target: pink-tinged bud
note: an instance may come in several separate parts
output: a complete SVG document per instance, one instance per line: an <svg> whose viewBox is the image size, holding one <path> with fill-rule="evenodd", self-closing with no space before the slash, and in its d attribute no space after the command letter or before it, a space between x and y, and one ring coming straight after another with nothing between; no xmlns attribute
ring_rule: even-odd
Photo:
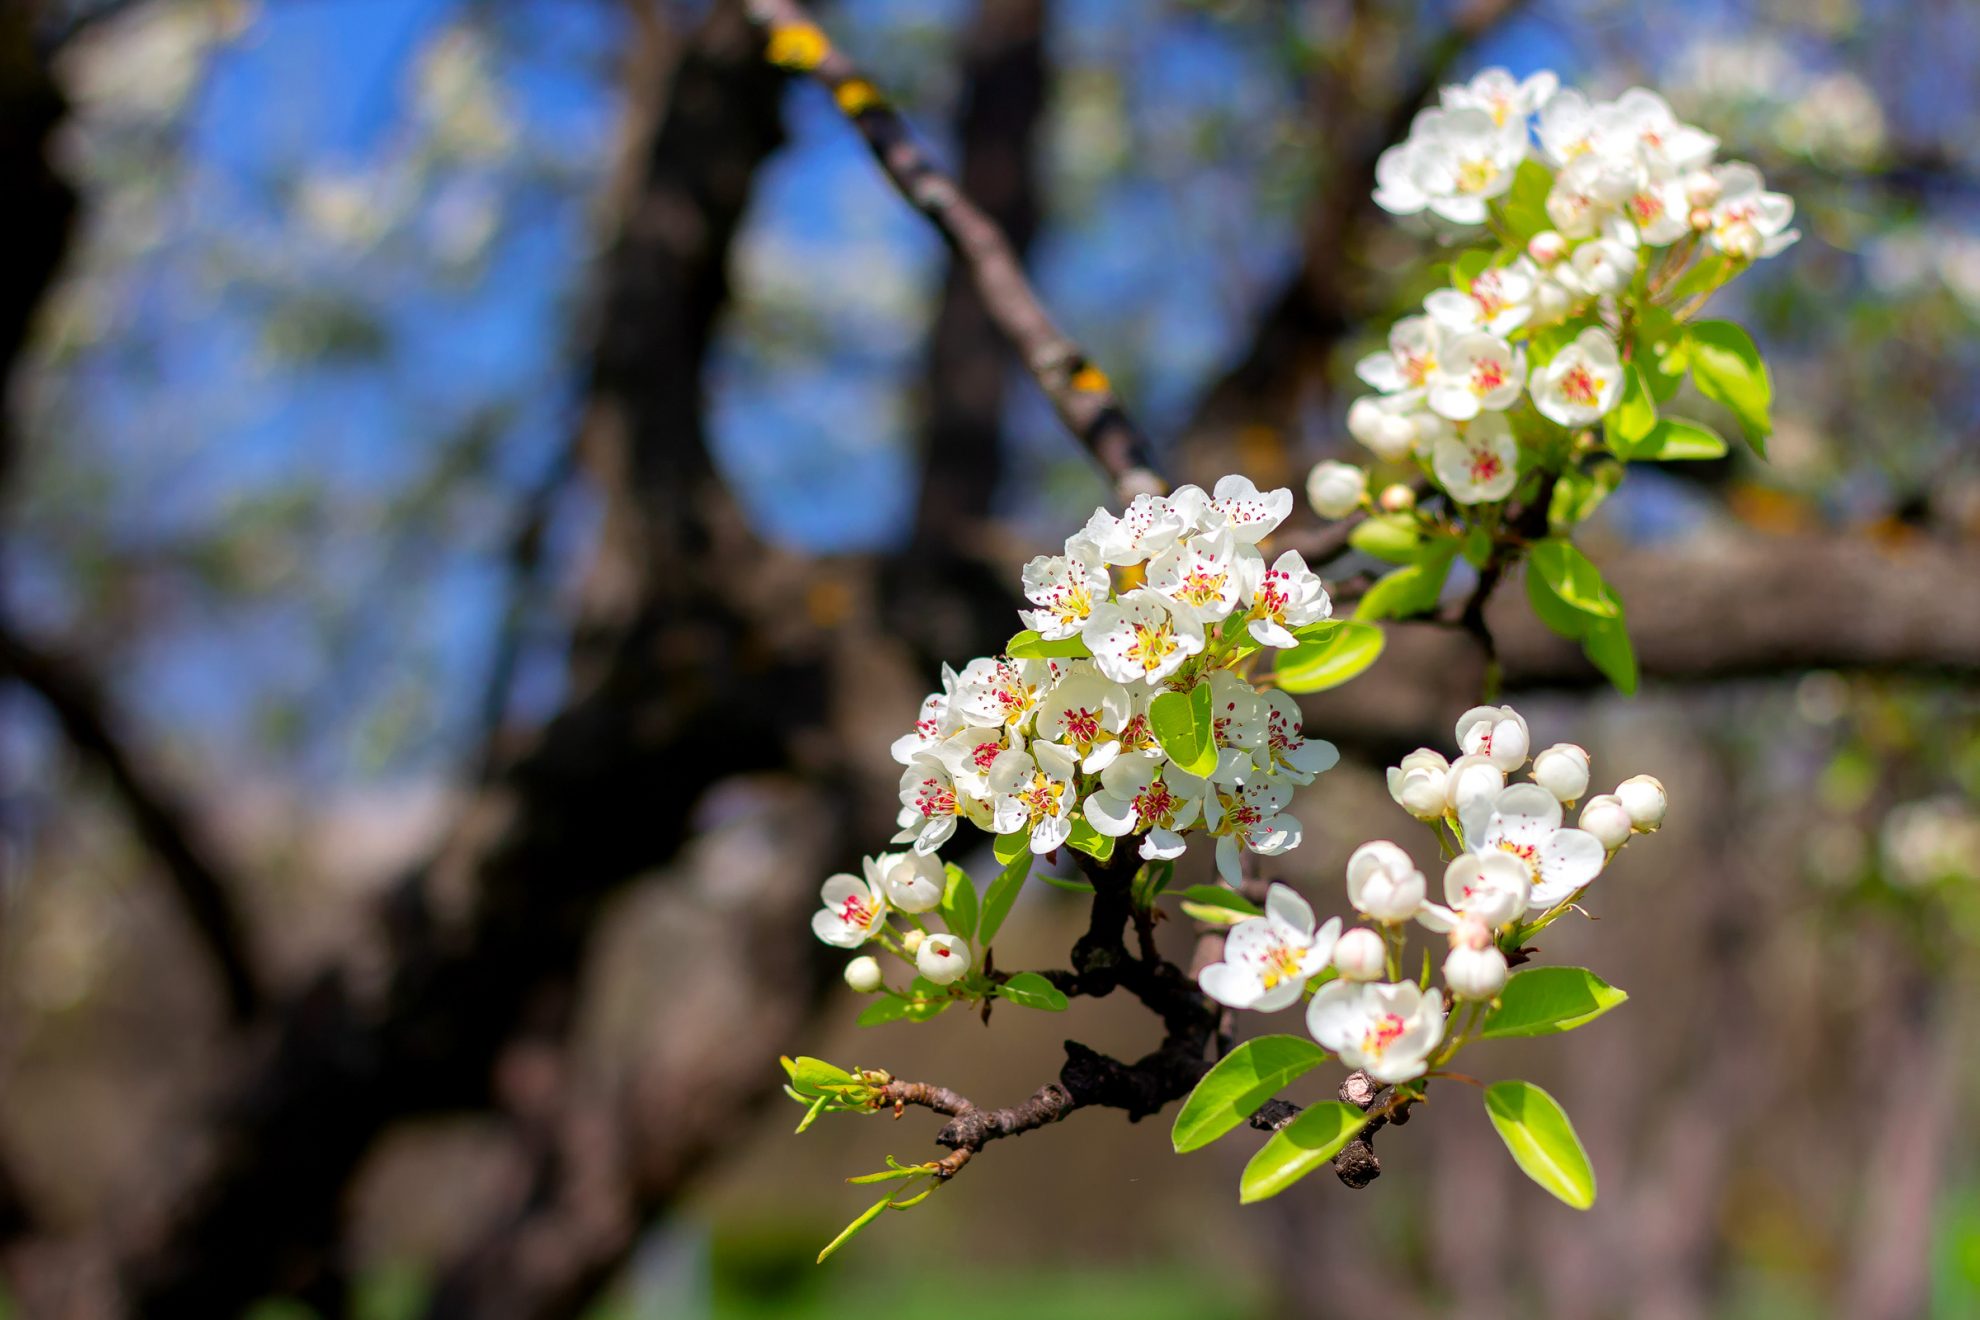
<svg viewBox="0 0 1980 1320"><path fill-rule="evenodd" d="M1694 231L1702 233L1710 231L1713 227L1713 217L1710 210L1701 207L1692 209L1688 217L1688 223Z"/></svg>
<svg viewBox="0 0 1980 1320"><path fill-rule="evenodd" d="M1338 940L1331 959L1342 978L1353 981L1374 981L1382 979L1386 971L1386 945L1379 933L1367 927L1355 927L1345 932Z"/></svg>
<svg viewBox="0 0 1980 1320"><path fill-rule="evenodd" d="M916 955L917 969L924 978L938 985L946 985L962 977L970 968L971 958L968 944L957 936L945 934L928 935L921 943Z"/></svg>
<svg viewBox="0 0 1980 1320"><path fill-rule="evenodd" d="M1647 833L1656 831L1663 822L1667 809L1667 795L1660 781L1650 775L1638 775L1624 781L1615 791L1636 832Z"/></svg>
<svg viewBox="0 0 1980 1320"><path fill-rule="evenodd" d="M879 991L884 981L882 970L877 960L870 956L861 956L848 963L844 972L845 983L855 992L864 994Z"/></svg>
<svg viewBox="0 0 1980 1320"><path fill-rule="evenodd" d="M1684 175L1683 184L1687 203L1693 208L1710 208L1720 199L1723 190L1720 182L1710 171L1694 170Z"/></svg>
<svg viewBox="0 0 1980 1320"><path fill-rule="evenodd" d="M1628 812L1619 798L1612 794L1604 794L1589 798L1582 808L1579 820L1580 828L1596 837L1608 851L1614 851L1627 841L1633 831L1633 825Z"/></svg>
<svg viewBox="0 0 1980 1320"><path fill-rule="evenodd" d="M1456 998L1470 1000L1491 1000L1503 989L1509 977L1509 966L1503 953L1490 943L1489 936L1483 948L1465 944L1453 948L1442 967L1445 985ZM1453 934L1454 943L1464 928L1462 924Z"/></svg>
<svg viewBox="0 0 1980 1320"><path fill-rule="evenodd" d="M1414 490L1406 484L1396 483L1385 488L1380 495L1379 504L1384 511L1395 513L1409 511L1415 507L1416 497Z"/></svg>
<svg viewBox="0 0 1980 1320"><path fill-rule="evenodd" d="M1556 230L1544 230L1534 235L1527 245L1527 255L1540 266L1550 266L1559 262L1568 253L1568 240Z"/></svg>
<svg viewBox="0 0 1980 1320"><path fill-rule="evenodd" d="M1546 748L1535 756L1533 766L1533 779L1563 803L1572 803L1586 794L1589 782L1589 757L1585 749L1575 744L1561 743Z"/></svg>

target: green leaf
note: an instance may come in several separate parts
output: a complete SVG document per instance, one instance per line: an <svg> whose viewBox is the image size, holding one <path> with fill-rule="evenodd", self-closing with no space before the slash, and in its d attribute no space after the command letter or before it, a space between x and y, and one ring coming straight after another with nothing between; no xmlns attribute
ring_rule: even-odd
<svg viewBox="0 0 1980 1320"><path fill-rule="evenodd" d="M1412 513L1382 513L1370 516L1356 525L1349 533L1349 544L1358 551L1388 562L1402 564L1414 562L1419 554L1423 540L1419 524Z"/></svg>
<svg viewBox="0 0 1980 1320"><path fill-rule="evenodd" d="M887 1209L894 1196L890 1193L863 1212L833 1239L818 1255L817 1262L821 1264L841 1246L868 1225Z"/></svg>
<svg viewBox="0 0 1980 1320"><path fill-rule="evenodd" d="M1604 435L1609 447L1621 457L1635 457L1635 447L1657 423L1657 409L1642 367L1632 362L1626 370L1624 391L1617 404L1604 419Z"/></svg>
<svg viewBox="0 0 1980 1320"><path fill-rule="evenodd" d="M1547 538L1533 544L1530 563L1554 594L1568 606L1598 618L1614 618L1620 614L1620 605L1607 587L1595 565L1568 541L1558 538Z"/></svg>
<svg viewBox="0 0 1980 1320"><path fill-rule="evenodd" d="M1544 204L1553 182L1553 172L1536 160L1529 157L1521 162L1503 202L1505 225L1522 244L1536 234L1553 227Z"/></svg>
<svg viewBox="0 0 1980 1320"><path fill-rule="evenodd" d="M1524 576L1529 602L1537 617L1551 630L1564 637L1579 642L1595 619L1566 603L1556 594L1534 562L1529 558Z"/></svg>
<svg viewBox="0 0 1980 1320"><path fill-rule="evenodd" d="M1495 251L1489 248L1479 247L1461 252L1451 265L1451 281L1457 288L1468 291L1473 280L1491 264Z"/></svg>
<svg viewBox="0 0 1980 1320"><path fill-rule="evenodd" d="M1013 658L1088 658L1092 653L1079 635L1051 641L1044 640L1036 630L1025 630L1012 637L1005 647L1005 654Z"/></svg>
<svg viewBox="0 0 1980 1320"><path fill-rule="evenodd" d="M1458 547L1455 538L1434 543L1424 551L1418 562L1385 575L1370 587L1357 606L1353 618L1359 621L1369 621L1384 618L1404 618L1427 611L1436 605Z"/></svg>
<svg viewBox="0 0 1980 1320"><path fill-rule="evenodd" d="M1664 360L1682 341L1684 331L1667 308L1655 303L1639 307L1639 317L1634 334L1635 346L1633 360L1644 368L1645 379L1655 400L1660 404L1673 397L1681 383L1685 368L1682 362L1667 367Z"/></svg>
<svg viewBox="0 0 1980 1320"><path fill-rule="evenodd" d="M1187 1097L1172 1126L1172 1141L1177 1154L1201 1149L1244 1123L1261 1105L1289 1083L1326 1059L1325 1051L1303 1036L1274 1035L1243 1041L1207 1072Z"/></svg>
<svg viewBox="0 0 1980 1320"><path fill-rule="evenodd" d="M852 1074L825 1061L809 1056L800 1056L794 1060L786 1059L782 1061L793 1087L808 1096L815 1096L828 1087L846 1085L856 1081Z"/></svg>
<svg viewBox="0 0 1980 1320"><path fill-rule="evenodd" d="M1607 620L1591 619L1581 639L1584 652L1590 660L1623 695L1633 695L1638 688L1639 676L1637 661L1624 619L1619 612L1616 618Z"/></svg>
<svg viewBox="0 0 1980 1320"><path fill-rule="evenodd" d="M1770 433L1771 382L1768 370L1749 334L1739 326L1726 321L1703 321L1692 324L1687 335L1689 363L1694 381L1703 395L1726 406L1735 415L1756 453L1765 458L1765 439Z"/></svg>
<svg viewBox="0 0 1980 1320"><path fill-rule="evenodd" d="M1092 894L1096 891L1091 883L1082 879L1061 877L1045 874L1039 877L1042 882L1048 885L1068 892L1084 894Z"/></svg>
<svg viewBox="0 0 1980 1320"><path fill-rule="evenodd" d="M984 895L978 922L979 942L986 947L996 935L1012 907L1031 869L1033 857L1028 848L1009 860L997 878L993 881Z"/></svg>
<svg viewBox="0 0 1980 1320"><path fill-rule="evenodd" d="M862 1027L874 1026L904 1020L918 1022L929 1020L945 1011L958 1001L939 988L917 978L905 997L887 995L875 998L858 1016L855 1024Z"/></svg>
<svg viewBox="0 0 1980 1320"><path fill-rule="evenodd" d="M1494 545L1493 535L1490 529L1482 525L1474 525L1467 530L1461 542L1461 553L1464 559L1475 568L1482 569L1490 559Z"/></svg>
<svg viewBox="0 0 1980 1320"><path fill-rule="evenodd" d="M1323 635L1310 637L1302 629L1299 645L1278 653L1273 668L1279 687L1290 694L1310 693L1329 689L1347 682L1371 666L1382 652L1386 640L1382 629L1372 624L1353 621L1331 621L1337 625Z"/></svg>
<svg viewBox="0 0 1980 1320"><path fill-rule="evenodd" d="M1508 980L1499 997L1498 1007L1486 1018L1482 1031L1483 1038L1524 1037L1565 1033L1589 1022L1629 999L1627 993L1608 984L1588 970L1579 967L1551 966L1518 970Z"/></svg>
<svg viewBox="0 0 1980 1320"><path fill-rule="evenodd" d="M1074 821L1067 841L1070 847L1102 861L1110 859L1113 853L1116 840L1093 829L1091 825L1082 818Z"/></svg>
<svg viewBox="0 0 1980 1320"><path fill-rule="evenodd" d="M1068 1005L1067 997L1045 977L1035 972L1020 972L995 987L995 993L1000 997L1026 1007L1047 1011L1064 1011Z"/></svg>
<svg viewBox="0 0 1980 1320"><path fill-rule="evenodd" d="M997 836L993 844L993 854L999 863L1007 865L1021 855L1029 855L1029 830L1008 833Z"/></svg>
<svg viewBox="0 0 1980 1320"><path fill-rule="evenodd" d="M1554 536L1566 537L1577 526L1588 519L1622 481L1626 470L1623 464L1605 459L1594 464L1586 471L1571 467L1562 472L1556 482L1550 501L1548 515L1549 530Z"/></svg>
<svg viewBox="0 0 1980 1320"><path fill-rule="evenodd" d="M946 863L945 870L947 881L940 907L940 914L949 931L967 940L974 936L978 921L979 901L974 883L962 869L953 863Z"/></svg>
<svg viewBox="0 0 1980 1320"><path fill-rule="evenodd" d="M1502 1081L1489 1086L1483 1095L1489 1118L1519 1167L1535 1182L1573 1208L1585 1210L1594 1204L1597 1184L1586 1154L1565 1112L1545 1090L1523 1081Z"/></svg>
<svg viewBox="0 0 1980 1320"><path fill-rule="evenodd" d="M1238 920L1262 915L1262 909L1235 891L1220 885L1201 884L1182 890L1178 896L1185 904L1192 904L1199 908L1222 910L1235 914Z"/></svg>
<svg viewBox="0 0 1980 1320"><path fill-rule="evenodd" d="M1246 1165L1240 1179L1240 1200L1248 1204L1276 1195L1306 1175L1327 1164L1368 1121L1370 1115L1355 1106L1337 1101L1316 1105L1305 1110L1267 1141Z"/></svg>
<svg viewBox="0 0 1980 1320"><path fill-rule="evenodd" d="M1663 461L1708 460L1722 457L1729 451L1725 440L1712 429L1694 421L1679 419L1666 419L1658 422L1644 438L1633 445L1626 458L1641 461Z"/></svg>
<svg viewBox="0 0 1980 1320"><path fill-rule="evenodd" d="M1150 728L1170 760L1185 772L1206 778L1215 770L1218 758L1214 737L1210 684L1205 680L1186 692L1164 692L1151 699L1149 710Z"/></svg>

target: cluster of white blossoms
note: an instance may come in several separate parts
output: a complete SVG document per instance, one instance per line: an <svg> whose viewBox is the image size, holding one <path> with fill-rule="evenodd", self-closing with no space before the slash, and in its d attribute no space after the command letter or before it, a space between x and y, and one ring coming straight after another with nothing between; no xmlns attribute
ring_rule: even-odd
<svg viewBox="0 0 1980 1320"><path fill-rule="evenodd" d="M1246 477L1231 475L1207 492L1187 485L1166 496L1140 495L1119 515L1100 507L1058 555L1036 557L1023 570L1025 632L1012 640L1011 652L943 670L942 689L924 698L915 725L891 747L901 765L898 853L867 859L865 876L838 875L827 882L814 930L827 943L854 948L885 930L888 910L919 915L941 902L943 871L935 856L964 821L1000 838L1020 837L1035 856L1140 835L1139 856L1153 862L1180 857L1192 832L1214 837L1217 869L1235 883L1241 851L1275 856L1299 844L1302 828L1285 810L1294 791L1339 760L1333 744L1304 736L1298 704L1283 691L1259 691L1243 674L1259 651L1295 647L1301 630L1329 619L1332 600L1296 550L1268 560L1258 544L1287 517L1294 501L1289 488L1260 493ZM1154 708L1164 694L1191 694L1201 687L1207 697L1215 759L1178 766L1165 747ZM967 970L967 947L931 956L924 940L915 958L922 973L940 985Z"/></svg>
<svg viewBox="0 0 1980 1320"><path fill-rule="evenodd" d="M1544 72L1519 82L1501 69L1488 69L1465 85L1444 88L1440 105L1419 113L1406 140L1382 153L1374 199L1395 214L1427 213L1459 227L1492 223L1503 245L1491 260L1426 298L1422 312L1395 323L1385 349L1362 359L1356 374L1377 393L1356 400L1348 414L1349 433L1385 461L1423 460L1442 487L1461 505L1493 503L1510 497L1521 473L1513 411L1528 396L1539 416L1568 429L1590 426L1618 404L1626 374L1611 303L1633 289L1641 295L1655 259L1664 285L1696 254L1719 253L1736 267L1778 253L1794 241L1792 199L1767 189L1757 169L1740 162L1715 163L1716 137L1679 121L1657 93L1634 87L1612 101L1593 101ZM1509 229L1493 210L1512 201L1515 182L1528 169L1545 182L1543 229ZM1538 331L1565 325L1560 339L1535 352Z"/></svg>
<svg viewBox="0 0 1980 1320"><path fill-rule="evenodd" d="M1371 924L1342 931L1339 917L1318 925L1309 904L1287 885L1272 885L1262 915L1237 923L1227 937L1224 960L1202 969L1200 987L1215 1000L1234 1008L1273 1012L1310 995L1307 1029L1322 1046L1385 1084L1413 1080L1464 1043L1461 1036L1447 1040L1446 1020L1452 1004L1490 1002L1502 991L1511 972L1506 954L1571 907L1633 834L1657 830L1666 812L1662 784L1648 776L1633 776L1610 793L1589 797L1590 761L1584 748L1558 743L1531 756L1527 721L1510 707L1481 706L1466 712L1456 725L1456 759L1424 747L1387 771L1390 794L1405 810L1434 829L1446 856L1441 902L1431 899L1427 879L1405 849L1387 839L1364 843L1347 860L1346 885L1350 905ZM1411 922L1448 938L1441 995L1403 977L1406 928ZM1565 810L1580 803L1579 826L1565 825ZM1507 782L1524 768L1529 779Z"/></svg>

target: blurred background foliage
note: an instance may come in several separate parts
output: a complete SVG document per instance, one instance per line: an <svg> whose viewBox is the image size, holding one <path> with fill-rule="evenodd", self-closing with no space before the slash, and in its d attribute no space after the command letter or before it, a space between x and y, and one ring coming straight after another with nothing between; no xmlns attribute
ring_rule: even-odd
<svg viewBox="0 0 1980 1320"><path fill-rule="evenodd" d="M236 895L273 981L291 985L367 940L366 905L448 834L494 732L540 725L567 696L566 647L605 501L572 464L627 113L630 45L688 41L698 7L594 0L151 0L47 7L57 81L71 103L52 146L82 203L69 254L16 373L0 599L19 628L89 659L127 735L191 795L252 888ZM824 1271L808 1260L851 1207L839 1177L921 1149L927 1133L850 1120L792 1141L786 1112L736 1119L711 1174L646 1230L594 1314L758 1316L1239 1316L1296 1313L1810 1316L1980 1313L1980 1152L1975 1151L1974 971L1980 940L1980 703L1961 676L1811 671L1784 655L1774 677L1653 686L1636 702L1548 694L1528 711L1542 739L1584 737L1599 763L1656 770L1673 789L1673 827L1605 882L1603 920L1561 939L1629 964L1630 1008L1535 1071L1584 1120L1605 1200L1582 1220L1513 1186L1476 1115L1438 1114L1388 1141L1389 1173L1367 1193L1302 1187L1297 1204L1237 1209L1230 1151L1174 1159L1162 1131L1099 1118L1015 1144ZM1740 305L1777 375L1774 454L1631 478L1592 530L1598 560L1753 534L1975 545L1980 525L1980 9L1961 0L1691 0L1663 6L1531 0L1458 45L1449 79L1498 63L1606 91L1648 82L1797 199L1803 243L1740 284ZM1295 480L1314 459L1343 452L1352 363L1422 291L1430 236L1365 225L1314 252L1310 221L1344 185L1340 103L1397 97L1463 7L1056 0L1043 13L1047 84L1033 160L1040 219L1029 257L1045 301L1112 375L1178 471ZM118 1218L135 1169L184 1137L229 1049L191 944L120 809L33 692L0 687L0 1138L40 1217L69 1235ZM930 401L925 359L947 261L816 87L785 90L787 142L758 172L705 382L709 447L755 533L782 551L858 561L910 544ZM419 1315L482 1202L516 1195L498 1121L426 1120L372 1154L345 1207L351 1315ZM621 898L587 958L582 1047L606 1067L691 985L691 913L656 879ZM950 160L974 4L841 0L825 19ZM816 1038L781 1045L1013 1097L1053 1074L1058 1043L1031 1021L851 1030L837 1001ZM986 556L1015 562L1061 535L1106 489L1012 365ZM1286 287L1326 262L1353 323L1228 427L1210 406ZM1287 872L1326 905L1359 822L1387 809L1377 766L1330 774L1302 805L1312 842ZM1053 959L1079 918L1072 900L1034 892L1013 928L1011 965ZM1103 1003L1083 1038L1135 1048L1134 1015ZM1810 595L1846 631L1852 600Z"/></svg>

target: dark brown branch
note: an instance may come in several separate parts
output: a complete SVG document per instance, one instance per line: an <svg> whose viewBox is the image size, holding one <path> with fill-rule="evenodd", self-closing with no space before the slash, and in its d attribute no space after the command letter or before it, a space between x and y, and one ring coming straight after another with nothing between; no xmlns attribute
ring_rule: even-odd
<svg viewBox="0 0 1980 1320"><path fill-rule="evenodd" d="M1009 239L996 222L958 187L917 142L903 119L848 58L830 43L797 0L748 0L752 19L768 31L773 55L786 46L797 53L785 63L808 70L829 89L902 197L928 218L973 277L989 314L1052 404L1064 424L1101 465L1122 497L1164 489L1145 437L1127 415L1106 377L1053 321L1038 298Z"/></svg>
<svg viewBox="0 0 1980 1320"><path fill-rule="evenodd" d="M49 653L17 631L12 621L0 616L0 674L10 675L44 700L70 744L105 776L141 841L159 861L198 940L215 967L230 1015L238 1023L252 1016L262 1000L245 930L232 902L235 888L201 840L191 811L173 789L144 766L113 727L107 699L97 681L77 658Z"/></svg>

